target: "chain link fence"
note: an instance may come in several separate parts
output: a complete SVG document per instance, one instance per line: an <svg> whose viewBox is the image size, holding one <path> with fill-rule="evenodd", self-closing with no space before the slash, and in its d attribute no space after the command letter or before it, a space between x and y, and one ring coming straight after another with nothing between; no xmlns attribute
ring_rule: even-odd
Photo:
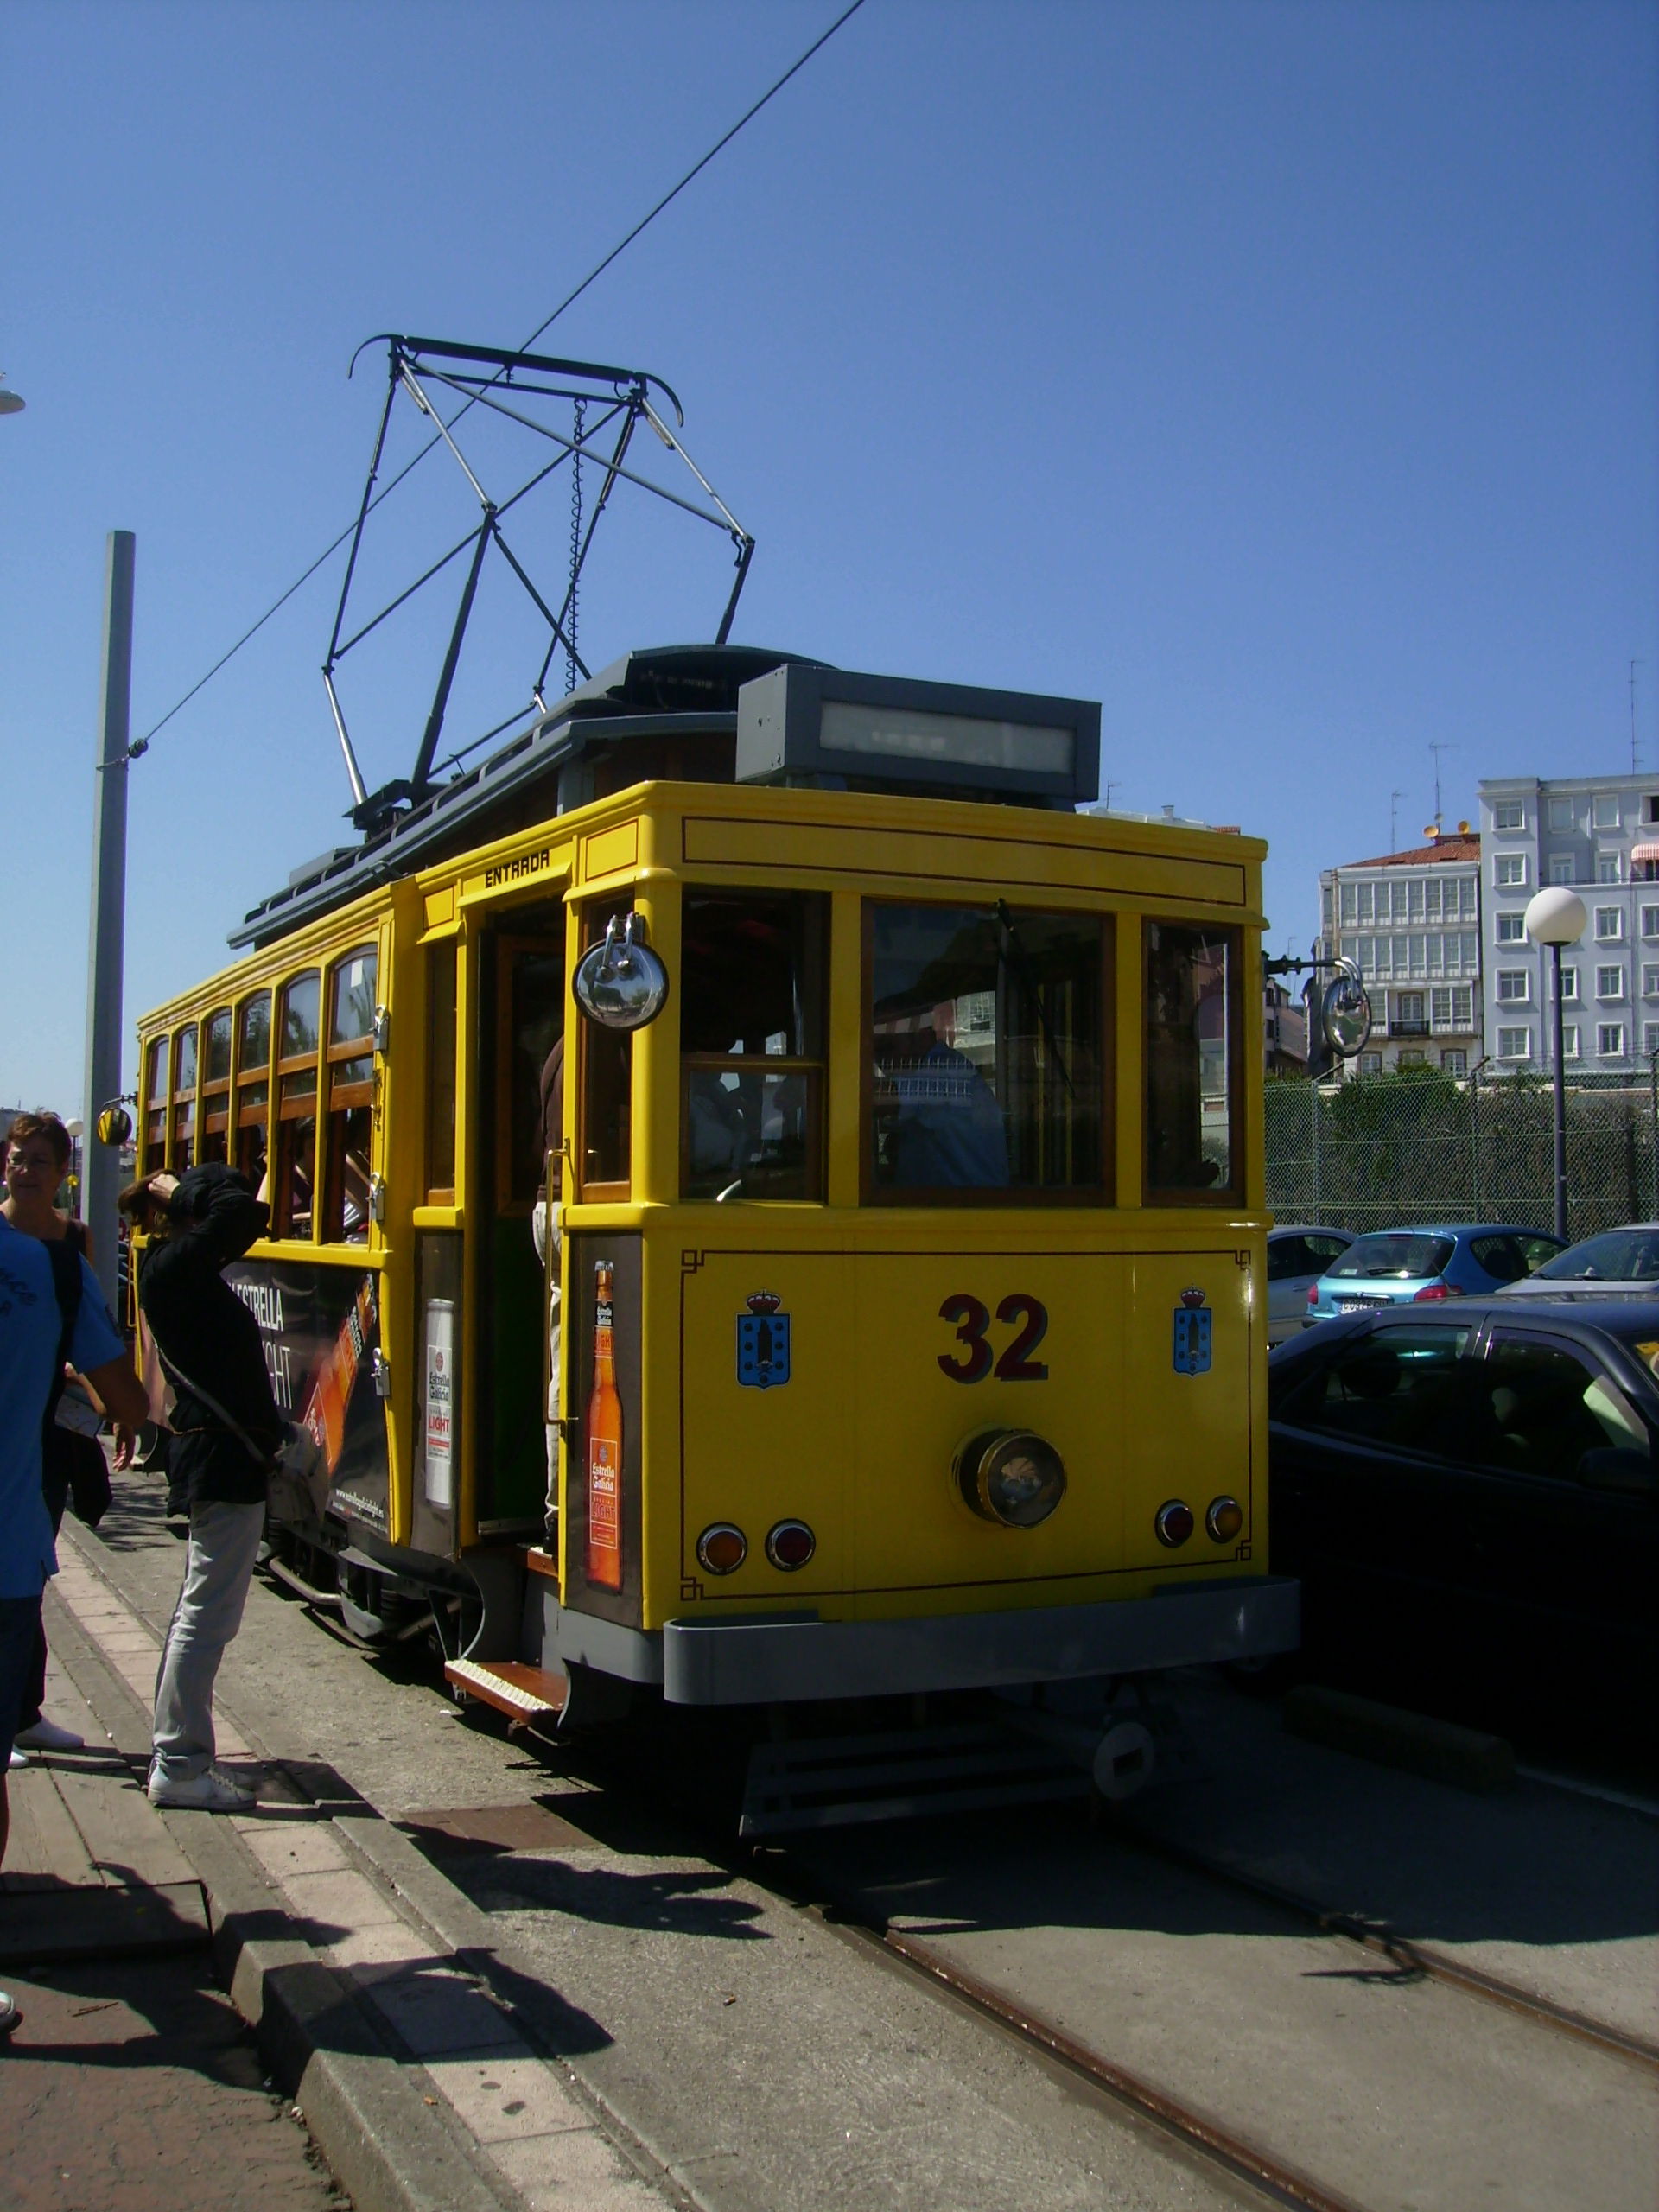
<svg viewBox="0 0 1659 2212"><path fill-rule="evenodd" d="M1269 1077L1265 1087L1268 1202L1280 1222L1320 1223L1358 1231L1408 1224L1467 1220L1554 1227L1554 1098L1549 1083L1526 1077L1455 1078L1427 1068L1321 1084L1294 1077ZM1659 1219L1659 1055L1644 1073L1615 1085L1569 1084L1566 1100L1568 1234L1573 1240L1624 1223Z"/></svg>

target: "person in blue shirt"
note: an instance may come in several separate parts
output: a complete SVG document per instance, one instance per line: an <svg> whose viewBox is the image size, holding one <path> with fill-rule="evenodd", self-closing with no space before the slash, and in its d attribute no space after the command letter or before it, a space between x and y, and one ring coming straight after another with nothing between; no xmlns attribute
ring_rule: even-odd
<svg viewBox="0 0 1659 2212"><path fill-rule="evenodd" d="M20 1702L39 1633L44 1585L57 1566L51 1520L43 1490L42 1438L45 1414L58 1371L63 1326L48 1248L0 1217L0 1862L3 1859L8 1834L7 1771ZM91 1270L81 1259L81 1300L68 1347L68 1363L86 1377L115 1421L136 1429L148 1415L148 1399ZM13 1999L0 1991L0 2041L11 2034L22 2018Z"/></svg>

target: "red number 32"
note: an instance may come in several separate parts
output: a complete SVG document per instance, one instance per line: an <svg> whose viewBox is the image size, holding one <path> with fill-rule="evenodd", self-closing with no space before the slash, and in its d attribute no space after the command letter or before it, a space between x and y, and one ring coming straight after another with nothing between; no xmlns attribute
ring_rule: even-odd
<svg viewBox="0 0 1659 2212"><path fill-rule="evenodd" d="M996 1307L995 1319L1003 1324L1024 1323L998 1358L988 1339L993 1315L982 1301L969 1294L956 1294L944 1300L938 1316L953 1325L961 1352L938 1354L938 1366L953 1381L965 1384L976 1383L993 1372L1002 1382L1047 1380L1048 1365L1030 1357L1046 1334L1050 1319L1044 1304L1026 1294L1010 1294Z"/></svg>

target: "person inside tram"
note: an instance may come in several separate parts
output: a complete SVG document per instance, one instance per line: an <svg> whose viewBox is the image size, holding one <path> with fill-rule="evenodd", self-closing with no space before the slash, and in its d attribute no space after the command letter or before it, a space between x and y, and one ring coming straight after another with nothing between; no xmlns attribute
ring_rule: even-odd
<svg viewBox="0 0 1659 2212"><path fill-rule="evenodd" d="M956 1046L957 1008L953 1000L935 1004L924 1025L913 1029L893 1029L880 1039L893 1106L889 1151L893 1184L904 1187L1005 1188L1011 1179L1004 1115L988 1082L970 1058Z"/></svg>

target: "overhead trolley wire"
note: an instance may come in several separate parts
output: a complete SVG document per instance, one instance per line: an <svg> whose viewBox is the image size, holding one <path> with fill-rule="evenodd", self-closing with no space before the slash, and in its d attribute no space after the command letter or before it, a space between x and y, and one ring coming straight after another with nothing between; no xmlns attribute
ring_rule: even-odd
<svg viewBox="0 0 1659 2212"><path fill-rule="evenodd" d="M528 353L554 324L836 35L866 1L852 0L829 26L536 327L518 350ZM352 537L359 524L355 518L165 715L128 747L124 758L136 760L146 752L151 741L236 655ZM396 489L483 394L473 393L442 427L375 496L366 512L372 512Z"/></svg>

